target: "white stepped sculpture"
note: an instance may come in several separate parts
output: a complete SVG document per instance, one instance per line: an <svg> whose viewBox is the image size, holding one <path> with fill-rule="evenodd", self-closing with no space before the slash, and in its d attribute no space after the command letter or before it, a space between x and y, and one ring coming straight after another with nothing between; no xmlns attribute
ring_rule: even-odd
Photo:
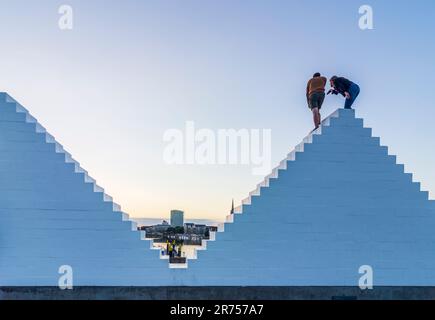
<svg viewBox="0 0 435 320"><path fill-rule="evenodd" d="M420 191L420 184L412 181L412 175L404 172L404 166L396 163L396 157L388 154L388 148L380 145L380 139L371 136L371 129L363 127L363 120L355 118L354 110L339 109L324 121L319 129L304 139L271 174L264 179L227 221L216 236L216 241L207 243L207 251L198 254L198 259L190 263L187 283L200 285L291 286L323 286L336 285L357 286L361 275L358 271L362 265L372 267L374 285L435 285L435 206L433 201L428 199L428 192Z"/></svg>
<svg viewBox="0 0 435 320"><path fill-rule="evenodd" d="M167 262L157 260L158 254L150 249L150 241L145 241L144 233L137 231L137 227L112 199L64 149L29 113L26 109L5 93L0 94L0 286L13 285L56 285L60 276L58 271L61 266L68 265L72 267L76 284L116 284L134 285L138 278L147 278L142 282L148 285L163 284L167 279ZM146 277L146 273L152 273L154 277Z"/></svg>
<svg viewBox="0 0 435 320"><path fill-rule="evenodd" d="M435 285L435 204L412 178L388 151L386 147L380 146L380 139L371 136L371 129L364 128L362 119L355 118L354 111L340 109L324 120L320 128L308 136L257 187L222 227L204 246L207 250L197 252L198 259L190 261L188 269L169 269L166 261L160 259L131 224L128 219L87 173L36 121L27 111L6 94L0 94L0 286L56 286L59 278L58 267L69 264L74 269L74 285L172 286L176 285L205 286L299 286L358 285L360 265L369 265L373 269L374 285Z"/></svg>

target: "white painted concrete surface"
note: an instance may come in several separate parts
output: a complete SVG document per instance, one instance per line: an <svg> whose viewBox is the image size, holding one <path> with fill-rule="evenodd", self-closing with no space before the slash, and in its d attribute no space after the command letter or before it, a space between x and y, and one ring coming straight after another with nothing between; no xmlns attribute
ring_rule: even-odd
<svg viewBox="0 0 435 320"><path fill-rule="evenodd" d="M339 109L324 121L321 128L304 139L248 197L223 227L225 232L216 233L216 240L207 242L207 250L197 251L198 259L188 261L188 269L170 269L166 260L159 259L159 251L150 249L150 244L128 219L121 209L88 174L23 107L2 92L0 102L0 286L57 286L59 277L58 267L69 264L74 270L74 285L135 286L217 285L248 286L274 285L279 286L306 285L358 285L360 265L371 265L374 272L374 285L435 285L435 205L412 179L412 175L404 173L404 166L396 163L396 157L388 154L388 148L379 145L379 138L371 137L371 129L363 127L362 119L355 118L354 110Z"/></svg>

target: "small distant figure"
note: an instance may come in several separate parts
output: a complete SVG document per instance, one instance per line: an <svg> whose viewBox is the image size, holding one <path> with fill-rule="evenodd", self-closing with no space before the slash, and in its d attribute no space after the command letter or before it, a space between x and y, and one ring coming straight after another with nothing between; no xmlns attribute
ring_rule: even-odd
<svg viewBox="0 0 435 320"><path fill-rule="evenodd" d="M315 127L313 131L319 127L321 123L321 119L320 110L323 104L325 97L325 88L327 79L319 73L314 73L313 78L308 81L306 93L307 101L308 105L311 110L313 114L313 119Z"/></svg>
<svg viewBox="0 0 435 320"><path fill-rule="evenodd" d="M358 96L360 92L360 87L353 82L343 77L333 76L330 80L330 84L332 88L328 91L328 95L332 93L336 95L340 93L342 95L346 98L344 108L346 109L350 109Z"/></svg>
<svg viewBox="0 0 435 320"><path fill-rule="evenodd" d="M173 257L173 248L172 244L169 244L169 257Z"/></svg>

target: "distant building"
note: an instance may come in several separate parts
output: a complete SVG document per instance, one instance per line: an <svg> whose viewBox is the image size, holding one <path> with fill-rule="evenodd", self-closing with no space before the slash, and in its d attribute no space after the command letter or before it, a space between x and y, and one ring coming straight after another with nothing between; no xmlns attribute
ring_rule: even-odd
<svg viewBox="0 0 435 320"><path fill-rule="evenodd" d="M169 224L158 224L160 225L156 225L152 227L153 229L153 231L158 232L166 232L169 227Z"/></svg>
<svg viewBox="0 0 435 320"><path fill-rule="evenodd" d="M179 210L172 210L171 213L170 221L170 225L173 227L183 227L184 223L184 212Z"/></svg>
<svg viewBox="0 0 435 320"><path fill-rule="evenodd" d="M185 233L193 233L195 228L195 224L193 223L185 223L184 225Z"/></svg>
<svg viewBox="0 0 435 320"><path fill-rule="evenodd" d="M206 230L207 226L204 224L196 224L195 227L196 233L199 234L204 234Z"/></svg>

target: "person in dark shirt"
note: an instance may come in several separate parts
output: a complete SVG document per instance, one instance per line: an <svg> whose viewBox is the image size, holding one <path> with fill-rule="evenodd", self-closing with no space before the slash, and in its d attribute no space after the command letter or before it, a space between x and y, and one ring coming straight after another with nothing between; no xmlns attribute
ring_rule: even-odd
<svg viewBox="0 0 435 320"><path fill-rule="evenodd" d="M343 77L333 76L330 80L330 84L332 88L328 91L328 95L332 93L336 95L339 94L343 95L346 99L344 109L350 109L358 96L360 92L359 86L353 82Z"/></svg>

